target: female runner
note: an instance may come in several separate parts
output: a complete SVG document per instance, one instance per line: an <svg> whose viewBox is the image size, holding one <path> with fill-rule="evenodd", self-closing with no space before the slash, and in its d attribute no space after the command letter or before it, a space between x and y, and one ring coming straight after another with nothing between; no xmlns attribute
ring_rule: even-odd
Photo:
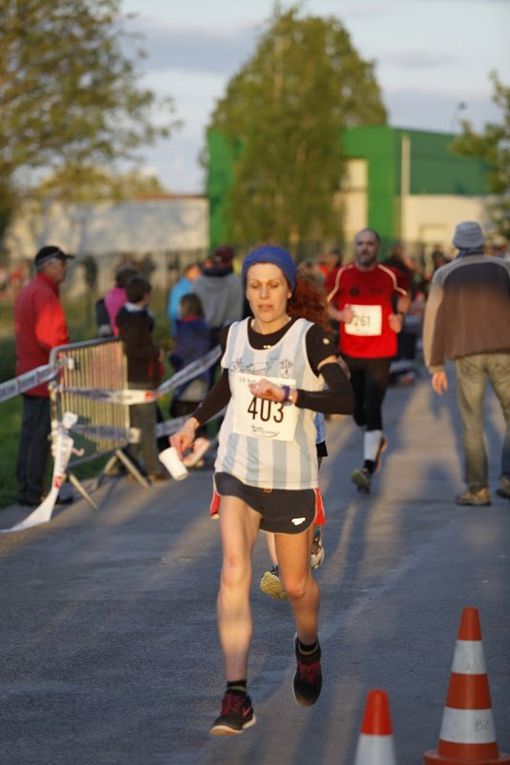
<svg viewBox="0 0 510 765"><path fill-rule="evenodd" d="M215 466L215 492L219 499L220 530L223 558L217 607L220 642L224 656L227 684L220 713L209 731L214 735L235 735L254 725L256 720L247 688L247 666L252 627L249 595L252 572L252 554L259 529L274 532L280 572L292 609L296 627L295 648L297 667L292 683L295 701L309 707L318 700L322 686L321 651L318 639L319 588L310 570L310 551L314 523L321 520L322 507L319 494L314 412L352 414L354 401L349 379L337 361L331 340L319 326L301 318L291 318L287 309L296 288L296 267L290 254L280 246L264 245L253 250L243 262L242 277L253 317L228 326L222 360L223 374L198 409L170 440L180 453L191 447L198 427L228 404L219 435L219 446Z"/></svg>

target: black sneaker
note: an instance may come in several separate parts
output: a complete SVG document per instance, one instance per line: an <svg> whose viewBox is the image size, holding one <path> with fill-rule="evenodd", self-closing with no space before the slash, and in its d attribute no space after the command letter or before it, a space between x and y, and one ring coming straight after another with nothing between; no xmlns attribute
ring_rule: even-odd
<svg viewBox="0 0 510 765"><path fill-rule="evenodd" d="M21 506L32 508L36 508L37 507L41 504L42 500L42 499L36 500L38 499L33 499L21 497L19 497L17 501L17 505L18 504Z"/></svg>
<svg viewBox="0 0 510 765"><path fill-rule="evenodd" d="M297 664L296 671L293 680L293 692L296 701L305 706L310 706L316 703L320 695L322 686L321 657L321 649L317 640L317 647L310 655L304 655L300 652L298 640L296 636L295 641L295 649Z"/></svg>
<svg viewBox="0 0 510 765"><path fill-rule="evenodd" d="M234 735L240 734L245 730L255 725L256 721L250 697L246 694L233 691L227 691L224 695L222 701L221 712L210 729L210 733L215 736Z"/></svg>
<svg viewBox="0 0 510 765"><path fill-rule="evenodd" d="M62 496L59 494L56 499L55 504L58 505L69 505L73 503L74 503L74 496L71 494L69 494Z"/></svg>
<svg viewBox="0 0 510 765"><path fill-rule="evenodd" d="M352 473L351 478L352 482L356 485L359 492L362 493L369 494L371 485L371 475L369 469L365 468L357 469Z"/></svg>

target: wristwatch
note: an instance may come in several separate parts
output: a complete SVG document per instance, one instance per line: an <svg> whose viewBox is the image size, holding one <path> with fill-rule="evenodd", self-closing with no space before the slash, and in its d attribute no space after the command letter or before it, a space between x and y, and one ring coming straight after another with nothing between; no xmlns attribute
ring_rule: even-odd
<svg viewBox="0 0 510 765"><path fill-rule="evenodd" d="M295 404L294 395L294 393L288 385L283 385L282 388L284 393L284 397L282 403L287 404Z"/></svg>

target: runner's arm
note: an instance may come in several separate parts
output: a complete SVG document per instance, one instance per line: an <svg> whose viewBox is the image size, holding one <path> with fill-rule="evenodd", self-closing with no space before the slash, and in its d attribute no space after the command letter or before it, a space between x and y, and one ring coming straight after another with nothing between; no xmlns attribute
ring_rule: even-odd
<svg viewBox="0 0 510 765"><path fill-rule="evenodd" d="M320 372L328 386L328 390L316 391L308 391L301 389L296 389L286 385L276 385L262 377L259 382L248 385L251 391L255 397L277 402L292 404L298 407L326 414L333 413L349 414L353 412L354 406L354 398L349 379L335 357L331 356L321 367Z"/></svg>
<svg viewBox="0 0 510 765"><path fill-rule="evenodd" d="M202 425L227 406L231 396L228 374L228 370L224 369L221 375L216 383L203 401L192 414L191 416L197 420L198 425Z"/></svg>
<svg viewBox="0 0 510 765"><path fill-rule="evenodd" d="M297 388L295 404L298 408L305 408L325 414L352 414L354 407L354 396L350 382L342 367L335 361L325 361L320 367L320 372L328 388L321 391L307 391Z"/></svg>
<svg viewBox="0 0 510 765"><path fill-rule="evenodd" d="M170 437L170 443L182 454L186 449L191 447L195 438L196 431L198 427L206 422L221 411L227 405L231 395L228 374L228 370L225 369L213 387L202 402L185 422L181 429ZM220 344L223 352L225 351L228 327L220 334Z"/></svg>

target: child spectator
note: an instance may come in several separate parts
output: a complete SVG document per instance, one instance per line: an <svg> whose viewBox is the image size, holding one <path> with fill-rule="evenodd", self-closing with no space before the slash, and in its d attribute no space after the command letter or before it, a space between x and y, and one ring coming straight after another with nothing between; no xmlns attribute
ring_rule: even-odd
<svg viewBox="0 0 510 765"><path fill-rule="evenodd" d="M159 384L162 377L161 352L152 339L154 320L148 309L150 301L151 285L145 278L135 275L128 280L125 286L127 301L118 312L116 319L120 337L123 341L127 359L129 388L139 390L154 390ZM132 405L130 409L132 427L141 428L141 448L144 465L149 478L153 481L165 479L161 462L159 460L155 432L157 409L155 402Z"/></svg>
<svg viewBox="0 0 510 765"><path fill-rule="evenodd" d="M118 312L128 299L126 293L125 287L130 278L138 274L137 269L132 266L123 266L116 272L115 279L115 286L110 289L104 296L104 306L107 312L110 328L113 335L118 336L119 332L118 326L116 322ZM102 336L106 335L103 321Z"/></svg>
<svg viewBox="0 0 510 765"><path fill-rule="evenodd" d="M196 294L190 293L181 297L179 305L180 317L176 322L175 339L175 344L169 359L176 372L192 362L205 356L211 347L211 331L204 319L204 312L202 302ZM207 393L209 385L209 370L174 390L170 411L171 416L175 418L190 415L204 398ZM199 436L194 443L193 450L183 458L183 463L188 467L192 467L200 461L210 445L204 427L197 431Z"/></svg>
<svg viewBox="0 0 510 765"><path fill-rule="evenodd" d="M193 283L202 275L202 269L200 263L196 262L192 262L185 267L181 278L179 279L170 292L167 309L167 313L170 325L171 336L175 338L176 326L176 322L180 315L180 299L191 291Z"/></svg>

